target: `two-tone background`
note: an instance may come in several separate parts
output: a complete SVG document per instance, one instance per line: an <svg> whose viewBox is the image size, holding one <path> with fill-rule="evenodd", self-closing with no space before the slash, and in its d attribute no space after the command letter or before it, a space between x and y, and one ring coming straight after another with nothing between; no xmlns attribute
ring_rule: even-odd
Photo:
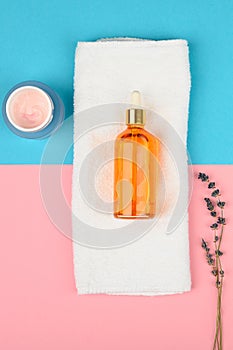
<svg viewBox="0 0 233 350"><path fill-rule="evenodd" d="M215 318L215 293L214 282L200 247L200 236L208 237L209 217L206 213L202 198L208 194L196 179L189 210L190 216L190 249L193 286L191 292L181 295L159 297L95 296L78 296L75 290L72 261L72 242L61 234L50 221L44 209L40 196L39 175L41 159L47 140L38 141L22 139L10 132L0 117L0 327L0 350L37 350L41 349L74 350L177 350L211 349ZM26 80L39 80L49 85L59 93L65 104L67 118L73 112L73 84L74 54L77 41L95 40L102 37L128 36L152 39L167 39L178 38L187 39L189 43L192 81L189 122L188 149L195 172L207 172L219 185L227 205L226 211L227 225L224 240L224 267L226 278L223 301L224 333L224 350L233 350L233 337L231 329L233 318L233 234L232 214L233 200L233 146L232 142L233 128L233 35L232 24L233 2L229 0L176 0L117 1L103 0L31 0L0 0L0 104L9 89L18 82ZM71 196L72 151L67 155L63 169L64 191L69 201ZM63 135L56 146L62 148L63 138L70 135ZM57 160L54 152L53 164L47 166L56 166Z"/></svg>

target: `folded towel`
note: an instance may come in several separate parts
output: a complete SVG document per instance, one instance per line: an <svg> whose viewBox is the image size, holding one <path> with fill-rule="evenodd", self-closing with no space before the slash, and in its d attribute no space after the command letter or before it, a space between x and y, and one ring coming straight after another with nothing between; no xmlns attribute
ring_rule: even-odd
<svg viewBox="0 0 233 350"><path fill-rule="evenodd" d="M76 285L79 294L92 294L96 293L138 295L155 295L179 293L189 291L191 287L189 259L188 220L188 170L186 148L190 80L188 48L186 40L166 40L158 41L117 38L113 40L102 40L94 42L79 42L76 50L74 86L74 152L72 197L74 265ZM146 129L161 139L162 143L161 153L160 208L160 215L152 220L123 220L115 219L112 214L113 176L113 143L116 136L124 127L124 110L128 107L130 92L137 89L142 93L144 106L148 111Z"/></svg>

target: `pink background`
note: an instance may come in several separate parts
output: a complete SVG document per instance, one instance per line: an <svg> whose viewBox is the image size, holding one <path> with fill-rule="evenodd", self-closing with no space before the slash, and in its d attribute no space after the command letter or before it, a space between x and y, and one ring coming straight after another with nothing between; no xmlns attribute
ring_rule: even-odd
<svg viewBox="0 0 233 350"><path fill-rule="evenodd" d="M211 237L208 229L211 219L205 208L202 198L208 193L203 184L195 179L190 208L190 241L192 280L193 284L191 292L180 295L148 297L110 296L100 295L78 296L75 288L72 261L72 242L58 231L50 221L42 205L39 184L39 165L1 165L1 203L0 282L0 350L47 350L52 349L61 350L143 350L177 350L206 350L211 348L214 331L216 292L213 279L204 258L204 253L200 246L200 236ZM208 173L218 184L228 205L226 209L227 223L223 247L224 252L223 261L226 278L223 298L224 320L224 350L233 350L233 334L232 330L233 318L233 251L232 208L233 188L232 184L233 174L233 165L195 165L194 170ZM71 194L71 181L72 165L65 165L63 170L65 191L70 200Z"/></svg>

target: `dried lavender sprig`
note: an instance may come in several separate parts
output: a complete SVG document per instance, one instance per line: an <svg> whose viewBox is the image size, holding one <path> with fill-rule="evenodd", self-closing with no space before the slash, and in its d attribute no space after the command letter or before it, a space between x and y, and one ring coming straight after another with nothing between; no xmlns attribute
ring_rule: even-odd
<svg viewBox="0 0 233 350"><path fill-rule="evenodd" d="M222 350L222 308L221 308L223 280L224 276L224 270L222 269L221 258L223 253L220 249L221 244L224 230L224 225L226 225L226 221L223 212L225 206L225 202L221 201L220 198L221 194L219 189L215 189L215 183L216 182L210 182L209 176L204 173L199 173L197 178L204 182L208 183L208 189L214 189L214 191L210 195L215 198L217 202L216 203L221 210L221 214L218 218L217 221L210 226L213 230L214 234L214 239L213 241L215 249L215 259L212 258L212 254L210 253L210 249L207 242L202 238L202 246L206 251L206 256L208 264L210 259L214 260L212 272L213 275L216 279L216 286L218 290L217 308L216 325L216 329L214 341L213 350L217 349ZM216 217L217 215L213 202L208 198L203 198L206 202L208 211L209 209L211 217ZM220 233L217 232L220 228Z"/></svg>

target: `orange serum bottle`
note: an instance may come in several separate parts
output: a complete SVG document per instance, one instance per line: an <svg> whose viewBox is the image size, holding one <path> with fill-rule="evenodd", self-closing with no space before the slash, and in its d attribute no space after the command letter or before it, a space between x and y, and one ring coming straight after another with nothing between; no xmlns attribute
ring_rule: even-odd
<svg viewBox="0 0 233 350"><path fill-rule="evenodd" d="M159 148L160 144L159 140L153 135L144 129L145 121L145 111L141 107L141 97L139 91L132 91L131 98L132 108L126 110L126 120L127 128L117 136L115 143L114 168L114 217L122 219L140 219L153 218L156 214L156 207L158 167Z"/></svg>

